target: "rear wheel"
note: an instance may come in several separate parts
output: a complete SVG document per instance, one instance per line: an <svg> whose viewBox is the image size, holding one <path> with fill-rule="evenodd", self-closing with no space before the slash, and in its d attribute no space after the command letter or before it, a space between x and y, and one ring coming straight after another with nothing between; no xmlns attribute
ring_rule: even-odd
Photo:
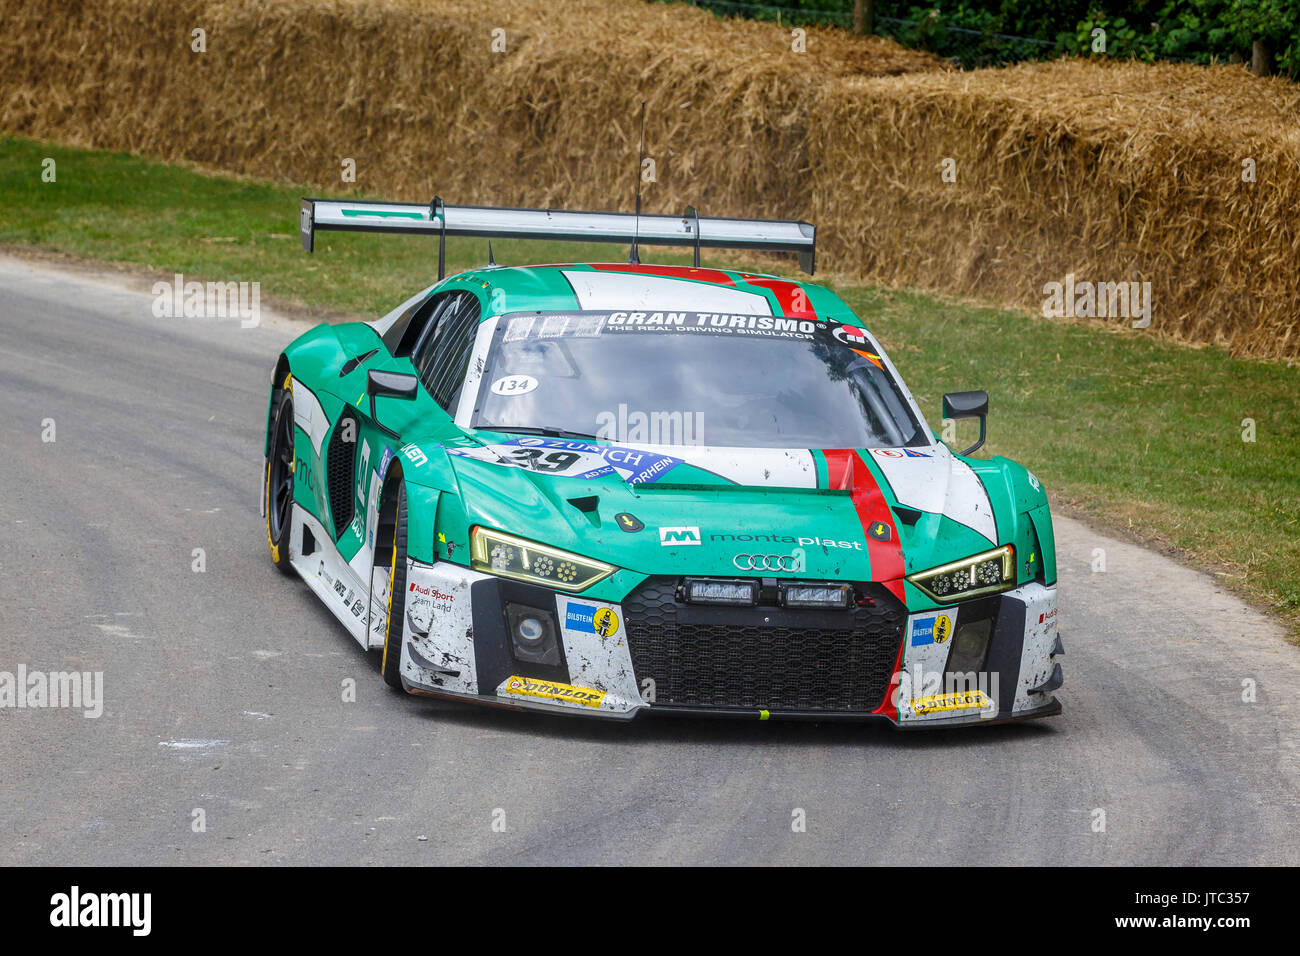
<svg viewBox="0 0 1300 956"><path fill-rule="evenodd" d="M294 484L294 423L292 394L289 388L292 377L286 377L284 385L276 391L274 401L272 434L266 461L264 488L264 507L269 548L272 562L284 573L290 573L289 545Z"/></svg>
<svg viewBox="0 0 1300 956"><path fill-rule="evenodd" d="M390 536L381 530L379 546L375 553L376 566L383 559L387 560L388 585L387 592L387 614L384 643L380 663L380 670L385 682L395 688L402 689L400 673L401 645L404 629L407 569L407 518L404 486L399 478L394 498L392 523L390 527L391 545L386 539Z"/></svg>

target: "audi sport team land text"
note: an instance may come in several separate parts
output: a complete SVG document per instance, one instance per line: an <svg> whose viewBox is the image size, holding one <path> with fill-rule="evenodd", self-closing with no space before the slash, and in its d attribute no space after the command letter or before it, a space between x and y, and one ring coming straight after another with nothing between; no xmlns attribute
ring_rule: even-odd
<svg viewBox="0 0 1300 956"><path fill-rule="evenodd" d="M816 233L807 223L495 208L303 200L300 229L309 252L319 230L396 232L437 238L440 280L375 322L317 326L296 339L276 361L268 409L264 508L272 561L299 574L363 647L377 651L384 681L414 694L621 719L654 712L824 719L877 717L904 727L974 724L1060 713L1054 538L1046 495L1034 475L1010 460L956 454L938 439L879 343L835 293L811 283L698 267L702 246L794 252L811 273ZM632 263L489 267L442 278L447 235L657 243L694 247L696 267L655 266ZM988 395L970 390L944 395L944 418L977 417L983 442Z"/></svg>

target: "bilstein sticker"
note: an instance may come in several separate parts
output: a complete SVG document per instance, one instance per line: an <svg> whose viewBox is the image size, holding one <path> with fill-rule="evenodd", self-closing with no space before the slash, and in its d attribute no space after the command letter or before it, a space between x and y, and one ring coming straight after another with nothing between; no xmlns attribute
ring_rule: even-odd
<svg viewBox="0 0 1300 956"><path fill-rule="evenodd" d="M946 642L951 635L952 627L951 618L946 614L941 614L935 619L933 632L935 643L942 644Z"/></svg>
<svg viewBox="0 0 1300 956"><path fill-rule="evenodd" d="M595 632L594 618L597 609L593 606L569 601L566 608L566 615L565 626L571 630L590 632Z"/></svg>
<svg viewBox="0 0 1300 956"><path fill-rule="evenodd" d="M601 608L594 614L593 623L596 633L603 637L609 637L615 635L619 628L619 619L616 613L609 608Z"/></svg>

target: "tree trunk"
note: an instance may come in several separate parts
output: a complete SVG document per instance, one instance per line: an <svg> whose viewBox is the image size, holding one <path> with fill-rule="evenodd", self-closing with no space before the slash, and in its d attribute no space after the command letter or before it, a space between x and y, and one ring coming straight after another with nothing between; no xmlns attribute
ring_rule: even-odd
<svg viewBox="0 0 1300 956"><path fill-rule="evenodd" d="M1252 46L1251 72L1257 76L1268 76L1274 72L1273 45L1271 41L1267 40L1255 39Z"/></svg>
<svg viewBox="0 0 1300 956"><path fill-rule="evenodd" d="M857 35L868 36L874 34L874 0L854 0L852 32Z"/></svg>

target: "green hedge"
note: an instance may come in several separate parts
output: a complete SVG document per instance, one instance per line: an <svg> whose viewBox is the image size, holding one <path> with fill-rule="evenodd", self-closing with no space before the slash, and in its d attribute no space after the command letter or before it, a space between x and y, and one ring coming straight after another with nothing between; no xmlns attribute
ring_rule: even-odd
<svg viewBox="0 0 1300 956"><path fill-rule="evenodd" d="M893 37L905 46L930 50L969 68L1073 54L1094 54L1094 28L1105 30L1105 54L1147 61L1168 60L1204 63L1251 59L1253 41L1261 40L1271 48L1276 72L1300 79L1300 3L1295 0L935 0L929 4L909 0L875 0L876 33ZM685 0L720 14L801 24L850 26L854 0L779 0L770 4L739 0Z"/></svg>

